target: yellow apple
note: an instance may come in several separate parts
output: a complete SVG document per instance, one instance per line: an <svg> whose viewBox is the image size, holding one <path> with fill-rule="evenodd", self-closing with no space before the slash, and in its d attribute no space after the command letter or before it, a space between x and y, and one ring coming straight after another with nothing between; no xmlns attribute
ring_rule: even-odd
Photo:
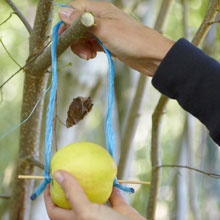
<svg viewBox="0 0 220 220"><path fill-rule="evenodd" d="M79 182L85 193L90 201L92 202L101 204L106 202L110 196L112 190L114 178L116 177L117 169L116 165L113 159L109 153L102 147L96 144L88 142L81 142L68 145L56 152L51 161L50 170L51 175L57 170L64 170L68 172L74 176ZM63 208L70 209L68 208L72 208L66 199L63 191L59 184L53 179L50 188L50 193L51 197L55 204Z"/></svg>

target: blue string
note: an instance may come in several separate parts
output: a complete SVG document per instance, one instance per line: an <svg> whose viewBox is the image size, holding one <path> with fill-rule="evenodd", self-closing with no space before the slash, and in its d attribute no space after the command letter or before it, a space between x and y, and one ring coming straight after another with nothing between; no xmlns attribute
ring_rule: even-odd
<svg viewBox="0 0 220 220"><path fill-rule="evenodd" d="M50 171L51 150L53 131L53 125L54 105L56 96L57 84L57 58L56 51L58 40L58 30L60 26L63 22L61 21L54 26L52 34L51 56L52 58L52 81L50 95L49 104L48 104L46 120L45 142L45 161L44 180L37 188L30 198L31 198L31 200L37 199L35 198L42 193L46 187L47 184L51 182Z"/></svg>
<svg viewBox="0 0 220 220"><path fill-rule="evenodd" d="M114 77L115 73L113 60L112 59L111 52L106 48L104 46L101 41L97 38L96 38L99 44L101 45L107 56L109 65L108 80L108 107L105 122L105 131L106 143L107 149L113 158L114 158L114 135L112 123L112 113L114 101ZM115 178L113 185L126 192L134 193L134 189L133 188L125 187L117 183L117 178Z"/></svg>
<svg viewBox="0 0 220 220"><path fill-rule="evenodd" d="M32 195L30 200L34 200L39 195L43 192L47 184L51 182L50 172L51 149L52 142L53 126L54 103L55 101L57 85L57 62L56 49L58 41L58 30L60 26L63 22L61 21L54 26L52 34L51 56L52 58L52 82L50 94L50 98L47 111L46 123L45 142L45 160L44 181L40 184ZM106 53L108 60L109 65L108 84L108 108L105 122L105 126L106 144L108 151L114 159L114 134L112 124L112 112L114 100L114 65L110 51L107 50L99 39L96 39L103 48ZM117 183L117 178L115 178L113 185L119 188L124 191L132 193L134 192L134 189L132 188L125 187ZM67 7L61 4L57 4L63 6Z"/></svg>

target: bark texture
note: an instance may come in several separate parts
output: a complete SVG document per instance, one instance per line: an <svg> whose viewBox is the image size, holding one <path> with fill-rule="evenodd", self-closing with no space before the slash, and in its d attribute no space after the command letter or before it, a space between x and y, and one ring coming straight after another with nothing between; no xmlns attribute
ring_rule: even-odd
<svg viewBox="0 0 220 220"><path fill-rule="evenodd" d="M48 74L47 70L51 63L50 48L46 51L45 48L48 43L52 20L52 13L55 0L39 0L33 31L31 32L30 41L29 56L25 70L25 75L22 106L21 121L27 118L36 103L42 95L46 88L48 79ZM20 174L33 175L35 163L32 163L32 159L39 155L39 148L41 127L43 107L43 98L42 100L31 117L20 129L20 137L19 150L14 179L11 200L11 220L29 220L31 201L29 197L33 188L33 181L21 180L16 177ZM58 56L60 56L73 40L83 35L87 28L81 21L80 17L62 36L59 41L58 52Z"/></svg>

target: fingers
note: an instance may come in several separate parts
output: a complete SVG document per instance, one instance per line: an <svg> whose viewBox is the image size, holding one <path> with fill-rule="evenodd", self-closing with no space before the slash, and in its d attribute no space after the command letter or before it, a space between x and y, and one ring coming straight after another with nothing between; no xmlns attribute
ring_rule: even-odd
<svg viewBox="0 0 220 220"><path fill-rule="evenodd" d="M64 191L66 198L67 199L76 215L79 215L84 211L89 208L91 203L90 202L87 197L82 188L78 182L73 176L68 173L64 171L59 170L54 173L54 177L55 179L60 185Z"/></svg>
<svg viewBox="0 0 220 220"><path fill-rule="evenodd" d="M52 200L50 196L49 188L49 184L48 183L46 190L45 188L44 195L45 205L49 216L51 220L61 219L64 220L74 219L74 214L71 210L63 209L55 205L55 204Z"/></svg>
<svg viewBox="0 0 220 220"><path fill-rule="evenodd" d="M82 12L87 12L92 11L96 18L97 17L105 17L102 15L105 15L108 10L114 7L115 7L112 3L106 2L86 1L88 0L78 0L74 1L71 1L69 4L69 5L78 10Z"/></svg>
<svg viewBox="0 0 220 220"><path fill-rule="evenodd" d="M86 60L88 60L96 57L97 53L97 51L102 51L102 49L100 45L98 44L97 40L93 37L89 37L87 38L82 38L74 42L73 43L71 46L72 51L77 55L82 58Z"/></svg>

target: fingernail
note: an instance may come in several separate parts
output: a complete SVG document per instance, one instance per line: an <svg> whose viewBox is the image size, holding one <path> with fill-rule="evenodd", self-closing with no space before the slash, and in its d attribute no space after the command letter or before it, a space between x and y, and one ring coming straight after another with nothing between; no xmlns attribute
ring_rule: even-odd
<svg viewBox="0 0 220 220"><path fill-rule="evenodd" d="M60 172L55 172L53 176L56 181L60 184L63 182L63 177Z"/></svg>
<svg viewBox="0 0 220 220"><path fill-rule="evenodd" d="M58 12L62 18L64 18L69 19L71 14L76 10L72 8L68 8L62 7L58 10Z"/></svg>
<svg viewBox="0 0 220 220"><path fill-rule="evenodd" d="M79 56L83 59L87 60L88 58L86 54L84 53L79 53Z"/></svg>

